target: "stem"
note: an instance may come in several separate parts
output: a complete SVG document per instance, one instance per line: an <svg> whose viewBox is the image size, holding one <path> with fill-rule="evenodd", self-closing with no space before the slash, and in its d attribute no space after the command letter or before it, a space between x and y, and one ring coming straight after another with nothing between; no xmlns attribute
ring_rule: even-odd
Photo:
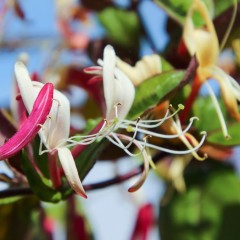
<svg viewBox="0 0 240 240"><path fill-rule="evenodd" d="M190 94L186 100L185 105L184 103L185 108L182 111L180 117L181 124L185 124L186 121L189 115L193 105L197 97L202 84L202 83L199 78L198 75L195 75L194 81L193 81Z"/></svg>
<svg viewBox="0 0 240 240"><path fill-rule="evenodd" d="M91 184L83 185L84 189L89 191L103 188L111 186L115 184L118 184L123 182L141 173L143 168L143 164L140 165L140 166L123 175L112 178L111 179L96 183ZM33 193L32 189L29 187L14 187L1 191L0 192L0 199L6 198L8 197L32 195ZM152 159L154 163L161 161L165 156L169 155L169 154L162 152L160 152L152 158Z"/></svg>
<svg viewBox="0 0 240 240"><path fill-rule="evenodd" d="M114 185L114 184L118 184L123 182L135 176L136 176L142 172L143 165L142 165L137 168L134 169L128 173L127 173L123 175L112 178L111 179L96 183L88 184L89 185L84 185L84 189L88 191L93 190L99 189Z"/></svg>
<svg viewBox="0 0 240 240"><path fill-rule="evenodd" d="M51 181L52 181L54 189L58 189L60 188L62 184L61 181L61 176L60 169L58 165L58 159L57 152L58 151L54 150L48 153L48 155L49 169Z"/></svg>
<svg viewBox="0 0 240 240"><path fill-rule="evenodd" d="M184 26L184 21L185 23L184 17L181 16L175 12L171 10L171 8L167 6L162 2L155 0L153 2L165 11L170 18L172 19L182 27Z"/></svg>

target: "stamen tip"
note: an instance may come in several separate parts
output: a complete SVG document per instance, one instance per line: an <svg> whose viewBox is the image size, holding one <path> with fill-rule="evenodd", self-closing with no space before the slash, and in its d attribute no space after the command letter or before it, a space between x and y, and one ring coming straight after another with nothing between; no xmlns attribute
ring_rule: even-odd
<svg viewBox="0 0 240 240"><path fill-rule="evenodd" d="M203 161L208 158L208 157L207 153L204 153L204 154L201 158L198 154L198 157L195 156L195 158L199 161Z"/></svg>
<svg viewBox="0 0 240 240"><path fill-rule="evenodd" d="M199 118L195 116L193 117L192 118L191 116L190 121L194 121L195 120L199 121Z"/></svg>
<svg viewBox="0 0 240 240"><path fill-rule="evenodd" d="M200 132L201 135L205 135L206 137L207 133L206 131L204 131Z"/></svg>
<svg viewBox="0 0 240 240"><path fill-rule="evenodd" d="M182 104L178 104L178 108L181 110L182 110L186 107Z"/></svg>
<svg viewBox="0 0 240 240"><path fill-rule="evenodd" d="M231 140L233 138L228 134L224 136L227 141Z"/></svg>
<svg viewBox="0 0 240 240"><path fill-rule="evenodd" d="M136 191L137 189L133 187L130 187L128 190L128 192L132 193Z"/></svg>

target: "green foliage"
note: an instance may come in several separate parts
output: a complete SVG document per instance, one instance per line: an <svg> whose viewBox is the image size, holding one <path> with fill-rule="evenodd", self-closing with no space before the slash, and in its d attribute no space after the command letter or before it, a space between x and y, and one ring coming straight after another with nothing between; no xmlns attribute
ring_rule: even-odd
<svg viewBox="0 0 240 240"><path fill-rule="evenodd" d="M239 178L231 168L224 164L220 163L213 163L209 160L205 167L199 165L186 176L187 192L182 194L175 192L171 199L166 205L161 207L160 212L160 231L162 240L206 240L221 239L236 240L236 236L240 236L240 229L237 224L238 222L240 211L240 185Z"/></svg>
<svg viewBox="0 0 240 240"><path fill-rule="evenodd" d="M0 205L9 204L17 201L21 199L23 197L15 196L17 197L13 196L15 197L0 198Z"/></svg>
<svg viewBox="0 0 240 240"><path fill-rule="evenodd" d="M197 127L199 131L206 131L219 130L221 126L220 123L217 113L212 100L211 97L205 96L207 97L198 97L194 103L193 110L193 115L198 117L201 120L196 122L195 126ZM219 103L224 117L226 119L227 114L226 113L226 109L222 101L218 100Z"/></svg>
<svg viewBox="0 0 240 240"><path fill-rule="evenodd" d="M208 138L207 137L208 142L219 145L226 146L233 146L240 145L240 123L235 123L231 124L228 124L228 130L231 137L231 139L227 140L223 137L222 131L219 128L217 131L211 132L209 133Z"/></svg>
<svg viewBox="0 0 240 240"><path fill-rule="evenodd" d="M28 180L30 186L33 192L43 201L52 202L56 202L60 201L62 197L60 192L57 191L52 188L50 182L39 175L34 168L31 162L28 158L24 152L23 151L22 158L22 162L23 168Z"/></svg>
<svg viewBox="0 0 240 240"><path fill-rule="evenodd" d="M84 178L94 165L95 164L97 159L101 153L105 145L106 141L104 140L103 140L99 142L97 141L88 146L87 147L75 160L76 160L76 165L79 172L79 175L81 179L85 179Z"/></svg>
<svg viewBox="0 0 240 240"><path fill-rule="evenodd" d="M116 44L118 44L124 47L134 47L138 46L139 42L140 32L140 26L138 17L136 13L137 12L123 10L111 7L102 11L99 15L100 22L101 22L106 29L108 34L108 37Z"/></svg>
<svg viewBox="0 0 240 240"><path fill-rule="evenodd" d="M20 200L12 203L1 205L0 206L0 223L1 227L0 234L0 239L12 240L13 239L28 239L31 235L32 232L31 219L32 212L38 208L39 206L39 200L35 197L25 197Z"/></svg>
<svg viewBox="0 0 240 240"><path fill-rule="evenodd" d="M162 99L164 97L179 85L179 84L182 80L185 72L183 71L178 71L172 70L174 71L168 71L153 77L145 81L139 86L136 88L136 92L134 102L130 111L127 118L131 119L135 119L141 115L144 111L160 102Z"/></svg>
<svg viewBox="0 0 240 240"><path fill-rule="evenodd" d="M174 19L182 25L182 23L183 25L185 20L184 20L189 8L191 7L193 0L169 0L171 1L165 0L158 0L159 5L167 12L170 17ZM205 3L208 8L210 13L213 17L217 17L218 16L230 7L232 6L234 1L216 0L204 0ZM200 25L203 24L203 23L199 14L194 14L193 18L196 25Z"/></svg>
<svg viewBox="0 0 240 240"><path fill-rule="evenodd" d="M227 127L229 134L231 137L231 139L227 139L223 136L223 132L221 128L220 122L216 112L216 110L214 106L210 97L198 97L194 104L193 111L193 115L198 117L200 120L195 122L195 127L200 131L206 131L208 132L207 139L208 142L213 144L225 146L235 146L240 144L240 124L238 123L232 123L232 119L229 119L228 116L226 109L222 100L218 99L224 118L227 123Z"/></svg>

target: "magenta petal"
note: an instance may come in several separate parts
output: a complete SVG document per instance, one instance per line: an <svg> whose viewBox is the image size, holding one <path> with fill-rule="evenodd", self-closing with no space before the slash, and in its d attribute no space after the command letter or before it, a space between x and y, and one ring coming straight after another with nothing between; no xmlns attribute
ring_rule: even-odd
<svg viewBox="0 0 240 240"><path fill-rule="evenodd" d="M0 160L2 160L10 157L17 153L19 151L33 139L37 134L40 129L42 124L44 124L52 106L53 97L53 93L54 89L53 84L49 83L48 83L43 86L36 99L34 103L33 108L29 116L15 135L12 136L4 145L0 147Z"/></svg>

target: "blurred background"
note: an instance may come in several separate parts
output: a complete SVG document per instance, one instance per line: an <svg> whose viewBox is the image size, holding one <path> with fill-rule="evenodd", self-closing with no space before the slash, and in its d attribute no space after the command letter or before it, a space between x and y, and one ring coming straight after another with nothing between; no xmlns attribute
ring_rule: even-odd
<svg viewBox="0 0 240 240"><path fill-rule="evenodd" d="M87 85L78 79L85 79L83 68L97 65L97 60L102 57L104 47L108 44L113 45L119 57L133 66L143 56L156 53L173 68L186 70L191 59L182 40L183 21L193 1L110 0L34 0L0 0L0 107L10 111L16 98L14 94L15 83L14 64L20 60L26 64L33 80L45 82L50 81L69 98L72 108L71 125L74 130L84 132L88 126L88 119L97 119L100 115L99 107L92 97ZM213 139L207 150L213 153L205 163L194 161L183 166L176 166L181 170L177 180L182 184L182 178L184 187L179 187L167 173L173 159L165 159L160 171L150 171L148 178L141 189L135 193L129 194L126 189L137 179L133 178L123 183L104 188L88 191L88 200L76 196L56 204L30 199L29 202L10 200L1 200L0 214L2 215L0 235L0 239L16 239L11 233L15 224L22 222L22 226L28 225L21 219L25 217L32 227L27 239L50 239L59 240L70 239L123 240L127 239L138 240L236 240L240 239L238 220L240 215L239 152L240 138L240 125L234 124L224 108L223 114L230 122L234 142L225 143L220 136ZM91 184L125 174L139 165L139 161L133 161L131 157L122 156L117 160L106 154L103 159L99 159L82 183ZM201 97L190 114L200 115L206 123L197 125L192 133L199 137L195 130L208 130L213 132L220 129L219 121L215 125L216 113L212 114L214 108L209 102L209 95L204 84L199 93ZM223 39L221 31L226 31L227 21L232 10L232 4L220 1L206 0L206 4L214 21L219 38ZM234 70L229 73L239 80L239 60L235 48L231 47L231 41L239 36L239 21L234 26L225 48L221 50L219 65L231 68L234 64ZM174 103L183 103L190 90L189 85L175 98L171 97ZM0 175L13 177L13 174L5 163L1 162ZM219 84L213 79L210 83L218 98L220 97ZM24 211L24 204L28 204L36 213ZM84 237L80 238L73 236L79 230ZM1 190L7 189L8 185L1 183ZM38 235L39 230L44 229L44 235ZM236 20L240 17L238 4ZM222 100L220 104L223 109Z"/></svg>

